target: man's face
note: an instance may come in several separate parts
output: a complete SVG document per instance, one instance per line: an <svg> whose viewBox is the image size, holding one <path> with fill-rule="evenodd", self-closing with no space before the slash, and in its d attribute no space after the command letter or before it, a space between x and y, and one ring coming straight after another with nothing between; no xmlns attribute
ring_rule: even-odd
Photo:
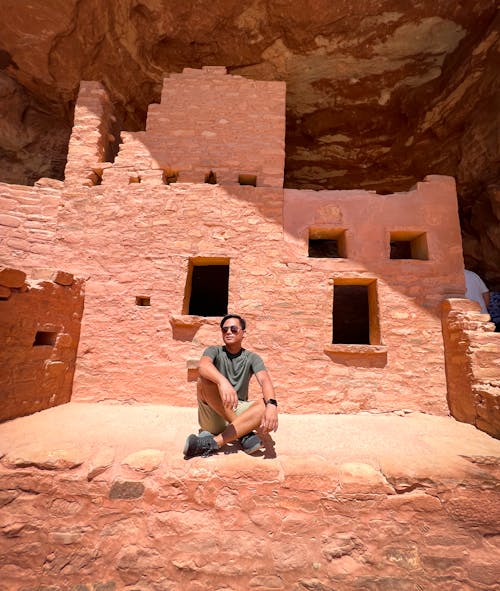
<svg viewBox="0 0 500 591"><path fill-rule="evenodd" d="M228 318L224 323L222 327L222 334L224 343L227 344L236 345L241 344L244 336L244 332L241 327L239 319L235 318Z"/></svg>

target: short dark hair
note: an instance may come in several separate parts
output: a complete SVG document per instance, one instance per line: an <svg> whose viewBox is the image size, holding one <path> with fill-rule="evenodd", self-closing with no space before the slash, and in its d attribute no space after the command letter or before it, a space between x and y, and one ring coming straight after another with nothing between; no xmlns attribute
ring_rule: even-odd
<svg viewBox="0 0 500 591"><path fill-rule="evenodd" d="M244 330L246 329L246 322L244 318L239 315L235 314L226 314L222 319L220 323L220 327L222 328L227 319L234 318L238 320L243 331Z"/></svg>

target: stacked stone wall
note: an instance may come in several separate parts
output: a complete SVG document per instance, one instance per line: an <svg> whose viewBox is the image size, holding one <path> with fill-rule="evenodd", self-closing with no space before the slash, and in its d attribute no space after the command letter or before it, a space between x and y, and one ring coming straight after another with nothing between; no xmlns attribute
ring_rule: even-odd
<svg viewBox="0 0 500 591"><path fill-rule="evenodd" d="M68 273L60 272L51 273L51 279L32 279L26 282L26 273L16 269L0 267L0 387L2 398L0 409L0 421L25 415L67 402L71 399L72 387L83 306L83 283Z"/></svg>
<svg viewBox="0 0 500 591"><path fill-rule="evenodd" d="M105 163L110 164L114 157L114 147L119 140L114 111L107 92L99 82L91 81L81 81L78 98L75 108L73 129L69 143L67 164L65 170L65 183L91 186L95 184L100 184Z"/></svg>
<svg viewBox="0 0 500 591"><path fill-rule="evenodd" d="M75 389L76 400L116 400L190 405L194 400L197 363L205 347L220 341L219 318L190 317L186 310L190 265L193 260L226 260L229 265L228 310L242 313L249 322L245 346L262 354L274 380L284 410L291 412L356 412L362 410L385 411L407 409L447 414L446 389L439 303L446 296L463 290L453 182L433 177L408 194L380 196L365 192L295 192L262 188L180 183L164 185L162 181L66 189L59 220L58 255L67 269L89 278ZM376 282L376 313L380 322L380 343L363 346L332 346L332 313L334 284L347 280ZM430 260L388 260L388 228L405 229L415 217L420 220L418 228L427 228ZM346 259L319 259L308 257L308 226L338 227L340 215L349 235ZM150 306L137 305L137 297L150 297ZM360 219L365 211L370 211L370 219Z"/></svg>
<svg viewBox="0 0 500 591"><path fill-rule="evenodd" d="M282 187L284 172L285 106L285 83L248 80L238 76L227 76L224 67L206 67L200 70L185 69L182 74L172 74L165 80L160 104L149 105L146 132L123 134L123 143L114 167L105 171L105 178L115 180L126 168L136 171L138 176L145 177L152 168L161 171L166 177L174 175L182 182L202 182L211 171L219 184L238 184L240 175L255 176L257 186ZM140 148L137 155L137 139L147 150Z"/></svg>
<svg viewBox="0 0 500 591"><path fill-rule="evenodd" d="M53 260L57 215L62 193L63 182L47 179L41 179L32 187L0 183L0 254L5 261L7 257L16 265L26 269L30 268L32 260L42 260L49 261Z"/></svg>
<svg viewBox="0 0 500 591"><path fill-rule="evenodd" d="M457 299L450 299L443 302L443 331L445 348L448 400L451 413L457 420L471 424L495 437L500 438L500 334L493 332L495 328L487 314L481 314L479 305L469 300Z"/></svg>

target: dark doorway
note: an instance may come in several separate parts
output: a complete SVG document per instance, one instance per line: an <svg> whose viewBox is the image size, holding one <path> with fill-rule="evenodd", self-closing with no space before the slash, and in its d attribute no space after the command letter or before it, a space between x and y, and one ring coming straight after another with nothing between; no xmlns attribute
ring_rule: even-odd
<svg viewBox="0 0 500 591"><path fill-rule="evenodd" d="M189 315L208 316L223 316L227 314L228 302L229 265L194 265L192 269L191 292L188 311Z"/></svg>
<svg viewBox="0 0 500 591"><path fill-rule="evenodd" d="M332 344L370 344L369 292L369 287L366 285L334 285L334 291L333 314L333 329Z"/></svg>

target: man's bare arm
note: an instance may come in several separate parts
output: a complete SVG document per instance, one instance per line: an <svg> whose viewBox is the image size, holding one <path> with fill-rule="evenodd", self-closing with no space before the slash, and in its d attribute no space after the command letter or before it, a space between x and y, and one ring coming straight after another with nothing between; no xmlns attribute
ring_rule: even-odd
<svg viewBox="0 0 500 591"><path fill-rule="evenodd" d="M203 356L200 361L199 366L199 373L201 377L213 382L217 385L224 407L234 410L238 403L238 398L237 393L227 378L221 374L215 366L212 359L207 356Z"/></svg>
<svg viewBox="0 0 500 591"><path fill-rule="evenodd" d="M262 431L266 433L272 431L276 431L278 427L278 410L276 406L272 404L266 404L266 409L259 428ZM274 388L270 376L266 370L263 370L256 373L255 376L262 390L264 401L275 398Z"/></svg>

